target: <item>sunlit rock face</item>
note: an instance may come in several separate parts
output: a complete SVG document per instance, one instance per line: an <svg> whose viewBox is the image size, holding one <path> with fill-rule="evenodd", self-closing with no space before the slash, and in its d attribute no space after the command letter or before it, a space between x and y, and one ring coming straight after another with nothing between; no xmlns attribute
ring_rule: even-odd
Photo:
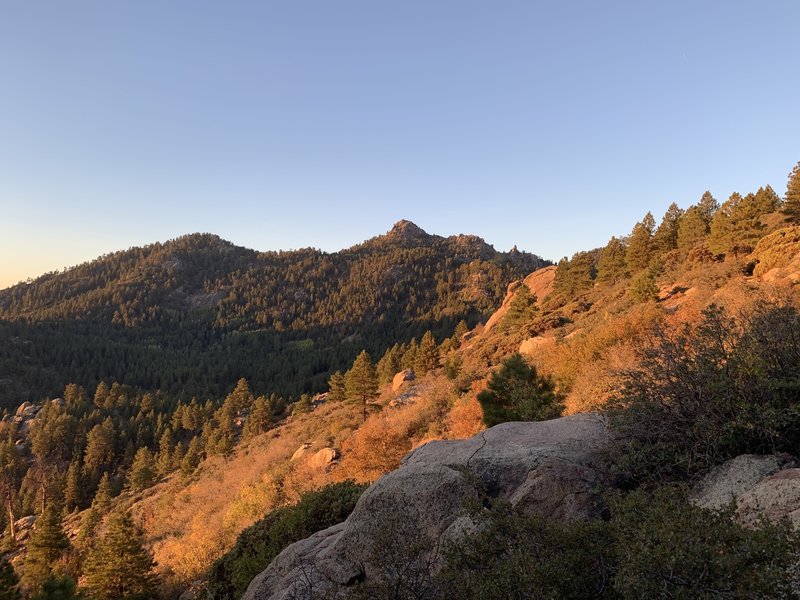
<svg viewBox="0 0 800 600"><path fill-rule="evenodd" d="M382 477L364 493L350 517L343 523L320 532L287 548L260 574L253 580L243 598L247 600L268 600L309 598L319 593L335 593L361 581L379 581L392 576L400 568L416 577L425 578L440 567L440 550L450 541L454 541L480 528L479 507L487 498L507 501L528 514L563 520L586 519L598 516L601 510L598 494L606 479L598 466L597 451L604 446L608 436L604 421L597 414L579 414L549 421L504 423L466 440L429 442L406 455L400 468Z"/></svg>

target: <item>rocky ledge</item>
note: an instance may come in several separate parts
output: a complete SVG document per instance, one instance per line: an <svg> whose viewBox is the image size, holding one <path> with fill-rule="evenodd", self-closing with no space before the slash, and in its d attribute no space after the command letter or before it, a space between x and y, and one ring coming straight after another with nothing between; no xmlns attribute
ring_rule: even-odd
<svg viewBox="0 0 800 600"><path fill-rule="evenodd" d="M600 513L599 493L605 480L598 467L597 450L605 445L608 433L602 418L595 414L581 414L543 422L501 424L467 440L429 442L408 454L399 469L382 477L364 493L350 517L344 522L287 547L249 586L242 600L280 600L312 598L320 593L333 594L361 581L379 581L392 568L416 569L429 573L437 569L441 549L450 541L456 541L479 526L474 517L476 510L487 498L505 500L528 514L537 514L556 519L587 519Z"/></svg>

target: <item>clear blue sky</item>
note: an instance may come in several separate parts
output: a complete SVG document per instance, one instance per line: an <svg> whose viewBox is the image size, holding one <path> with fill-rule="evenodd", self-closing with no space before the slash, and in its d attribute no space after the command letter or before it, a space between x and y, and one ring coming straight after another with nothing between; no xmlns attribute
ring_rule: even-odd
<svg viewBox="0 0 800 600"><path fill-rule="evenodd" d="M502 250L515 245L553 259L602 244L612 235L626 234L648 209L659 219L671 201L687 207L708 188L720 200L770 182L782 195L788 173L800 156L800 2L599 2L427 0L298 0L269 2L0 0L0 286L90 259L102 253L197 231L211 231L236 243L261 250L310 246L336 251L384 231L403 217L436 234L475 233Z"/></svg>

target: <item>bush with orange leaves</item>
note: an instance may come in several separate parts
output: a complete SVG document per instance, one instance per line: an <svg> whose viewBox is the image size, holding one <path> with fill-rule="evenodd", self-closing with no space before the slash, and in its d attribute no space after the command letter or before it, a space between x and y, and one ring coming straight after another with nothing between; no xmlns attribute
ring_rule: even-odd
<svg viewBox="0 0 800 600"><path fill-rule="evenodd" d="M374 481L383 474L398 467L403 456L415 447L427 441L444 437L449 409L453 402L451 384L446 380L428 376L418 388L419 394L406 406L386 407L380 412L371 416L342 446L343 457L336 473L336 478L341 480L352 479L358 482Z"/></svg>

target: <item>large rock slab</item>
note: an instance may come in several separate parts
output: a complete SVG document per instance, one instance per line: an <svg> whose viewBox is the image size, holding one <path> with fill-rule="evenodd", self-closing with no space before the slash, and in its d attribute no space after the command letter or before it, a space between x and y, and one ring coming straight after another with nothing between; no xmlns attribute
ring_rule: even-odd
<svg viewBox="0 0 800 600"><path fill-rule="evenodd" d="M608 437L604 421L597 414L578 414L546 422L501 424L467 440L429 442L406 455L399 469L382 477L365 492L347 521L287 547L248 587L243 600L281 600L310 598L319 593L335 594L360 581L381 582L404 576L407 582L422 581L440 566L440 552L445 541L467 535L477 527L472 514L486 496L504 499L529 514L538 514L557 519L587 519L598 515L601 509L598 494L605 477L598 467L597 450L604 446Z"/></svg>
<svg viewBox="0 0 800 600"><path fill-rule="evenodd" d="M775 473L788 466L794 466L794 460L787 455L741 455L712 469L694 488L690 497L691 501L702 508L718 510L734 503L744 493L751 489L766 477Z"/></svg>
<svg viewBox="0 0 800 600"><path fill-rule="evenodd" d="M797 460L792 456L780 454L759 456L753 455L741 455L713 469L695 486L690 497L692 502L704 508L718 509L733 505L736 520L743 525L755 527L764 519L775 522L787 519L795 529L800 529L800 471Z"/></svg>
<svg viewBox="0 0 800 600"><path fill-rule="evenodd" d="M401 388L406 382L410 382L415 380L415 374L413 369L404 369L394 375L392 382L392 390L396 392L401 389Z"/></svg>

